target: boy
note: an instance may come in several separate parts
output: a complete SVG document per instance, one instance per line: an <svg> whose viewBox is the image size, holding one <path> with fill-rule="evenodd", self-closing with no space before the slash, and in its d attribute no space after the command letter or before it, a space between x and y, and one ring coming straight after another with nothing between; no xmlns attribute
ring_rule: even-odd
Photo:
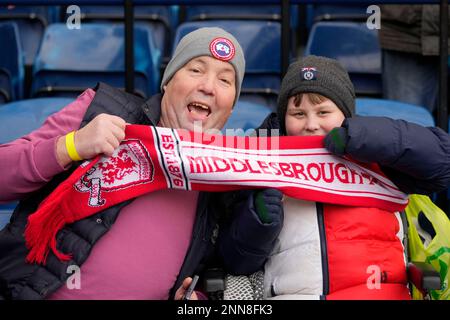
<svg viewBox="0 0 450 320"><path fill-rule="evenodd" d="M264 268L264 298L281 299L410 299L407 285L403 240L403 231L400 213L365 207L352 207L310 202L283 196L278 190L267 189L256 191L237 192L231 209L233 218L221 232L219 240L219 250L226 267L235 273L248 275ZM450 136L438 128L426 128L400 120L372 117L353 117L355 108L355 95L353 86L347 72L337 61L323 57L309 56L291 64L283 80L278 101L278 112L269 116L260 128L268 129L279 128L282 135L302 136L325 135L325 145L328 150L340 156L346 155L361 162L376 162L387 176L404 192L429 194L446 188L450 182Z"/></svg>

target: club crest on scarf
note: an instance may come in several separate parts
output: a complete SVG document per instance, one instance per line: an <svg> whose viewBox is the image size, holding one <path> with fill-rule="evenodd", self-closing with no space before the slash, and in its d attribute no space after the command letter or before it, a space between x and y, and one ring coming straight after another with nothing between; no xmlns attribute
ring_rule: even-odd
<svg viewBox="0 0 450 320"><path fill-rule="evenodd" d="M114 152L111 157L102 157L99 162L83 175L73 187L80 192L89 192L89 199L88 206L95 207L103 206L107 201L102 197L102 193L124 189L140 184L149 183L153 181L154 175L154 166L147 150L139 140L124 140L121 144Z"/></svg>

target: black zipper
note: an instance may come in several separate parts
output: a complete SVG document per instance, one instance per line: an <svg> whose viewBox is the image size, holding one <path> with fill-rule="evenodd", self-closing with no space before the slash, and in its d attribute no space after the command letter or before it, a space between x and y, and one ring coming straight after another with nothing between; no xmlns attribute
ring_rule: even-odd
<svg viewBox="0 0 450 320"><path fill-rule="evenodd" d="M323 295L325 296L329 294L329 274L328 265L327 246L325 228L324 220L323 205L322 203L316 202L316 206L318 221L318 225L320 238L321 252L322 269L323 287Z"/></svg>

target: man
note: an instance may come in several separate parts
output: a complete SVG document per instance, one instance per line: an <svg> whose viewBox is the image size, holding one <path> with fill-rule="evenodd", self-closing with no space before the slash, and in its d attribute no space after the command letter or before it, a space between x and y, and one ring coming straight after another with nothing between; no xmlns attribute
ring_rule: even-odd
<svg viewBox="0 0 450 320"><path fill-rule="evenodd" d="M162 95L155 95L147 101L100 83L95 90L87 89L77 100L49 118L42 127L28 135L0 147L0 202L22 199L11 219L11 223L0 233L0 298L9 299L168 299L170 288L178 288L186 277L192 275L210 250L216 225L215 210L207 205L210 194L173 190L159 191L119 204L64 228L57 236L57 249L74 254L72 260L66 263L59 261L53 254L49 255L45 265L29 264L24 261L27 253L23 235L28 218L48 194L77 167L76 160L89 159L99 154L111 155L125 137L124 131L126 123L156 125L166 127L193 130L195 121L200 121L203 129L221 129L227 120L239 95L245 68L243 50L232 35L219 28L202 28L187 35L181 40L164 73L161 85ZM66 286L66 281L74 270L74 274Z"/></svg>

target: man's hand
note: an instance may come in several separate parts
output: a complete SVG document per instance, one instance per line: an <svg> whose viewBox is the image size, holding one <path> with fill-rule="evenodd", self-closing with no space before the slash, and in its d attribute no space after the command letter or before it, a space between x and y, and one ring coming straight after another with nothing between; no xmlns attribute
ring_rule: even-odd
<svg viewBox="0 0 450 320"><path fill-rule="evenodd" d="M83 128L75 132L74 140L77 153L83 159L90 159L100 154L111 156L113 152L120 144L125 137L125 130L126 122L119 117L106 114L99 114ZM64 167L69 164L72 160L69 158L65 144L65 136L58 138L57 145L57 158L60 165Z"/></svg>
<svg viewBox="0 0 450 320"><path fill-rule="evenodd" d="M108 156L112 155L114 150L118 147L120 143L125 137L125 130L126 122L119 117L106 114L101 114L97 116L88 124L83 128L79 130L75 133L75 146L80 157L84 159L90 159L99 154L103 154Z"/></svg>
<svg viewBox="0 0 450 320"><path fill-rule="evenodd" d="M182 300L191 283L193 279L190 277L186 277L188 278L185 278L181 286L176 291L174 299L177 300ZM195 291L193 291L192 296L191 294L190 300L198 300L198 297Z"/></svg>

